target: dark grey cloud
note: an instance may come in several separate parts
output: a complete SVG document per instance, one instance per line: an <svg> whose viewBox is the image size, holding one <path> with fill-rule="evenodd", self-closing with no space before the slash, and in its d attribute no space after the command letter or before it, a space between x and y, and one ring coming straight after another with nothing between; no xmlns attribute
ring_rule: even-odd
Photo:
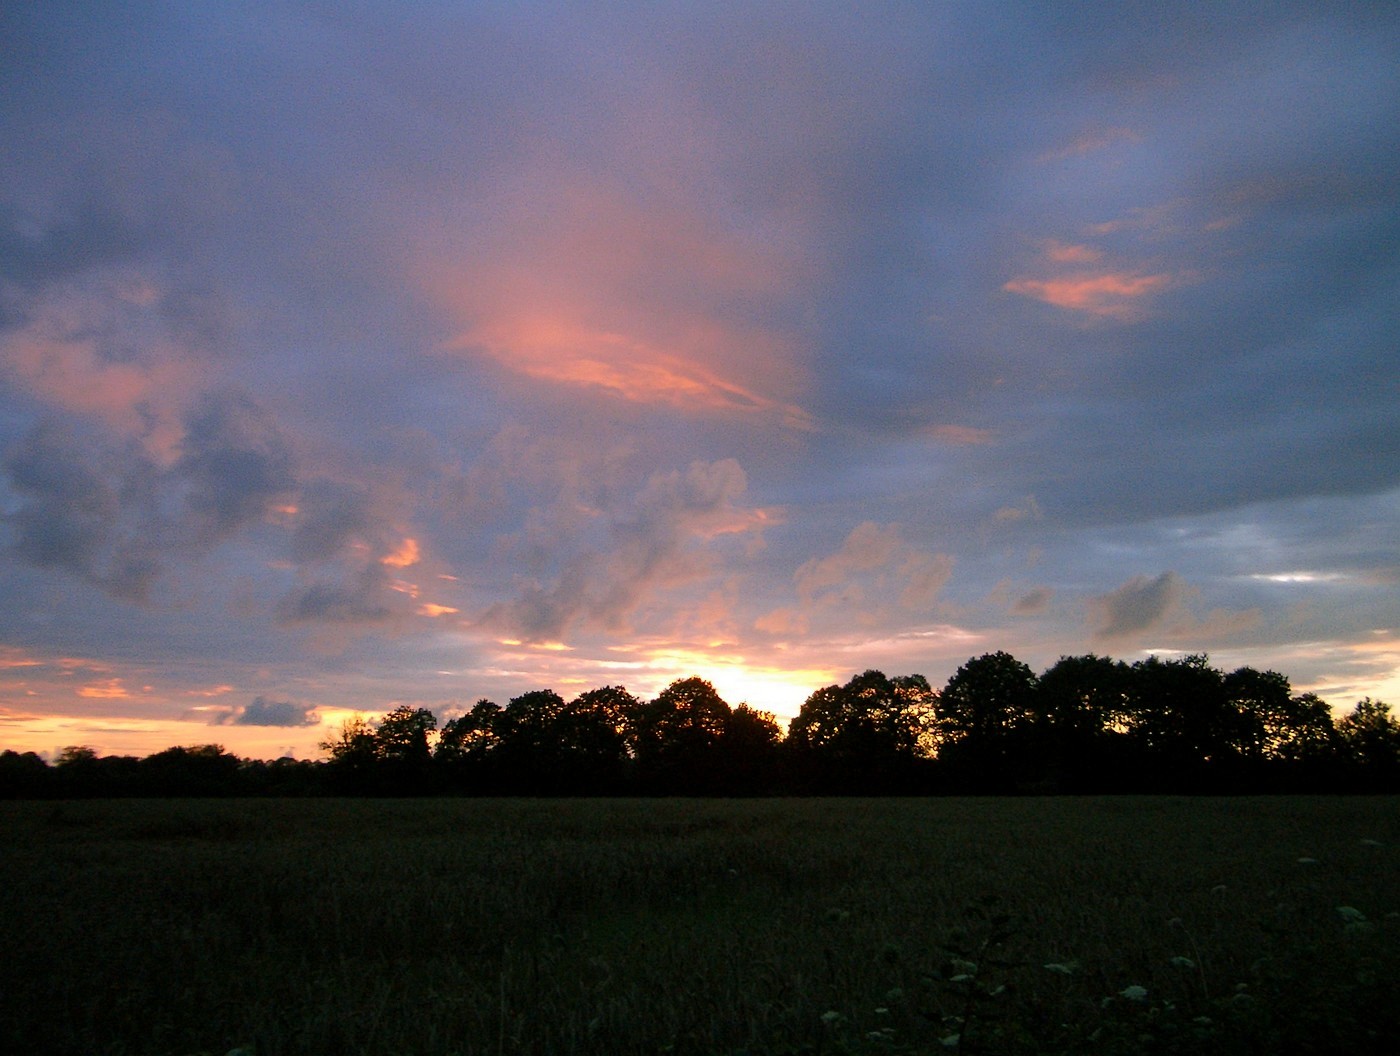
<svg viewBox="0 0 1400 1056"><path fill-rule="evenodd" d="M550 540L547 549L564 555L549 578L521 583L517 597L490 610L486 619L502 623L531 640L559 639L580 623L611 630L621 630L632 613L651 592L681 586L711 568L712 557L706 550L713 540L728 535L747 535L761 528L761 519L740 504L748 479L737 461L729 459L712 463L694 462L684 471L659 472L651 477L641 491L603 516L590 528L596 536L596 545L578 547L578 531Z"/></svg>
<svg viewBox="0 0 1400 1056"><path fill-rule="evenodd" d="M297 704L290 701L275 701L258 695L247 705L222 714L212 723L265 727L293 727L314 726L320 722L314 705Z"/></svg>
<svg viewBox="0 0 1400 1056"><path fill-rule="evenodd" d="M14 314L0 319L0 326L18 324L23 320L13 300L18 289L28 291L106 263L128 259L139 251L146 239L129 221L112 211L95 195L43 221L24 215L14 204L0 203L0 288L6 296L0 304Z"/></svg>
<svg viewBox="0 0 1400 1056"><path fill-rule="evenodd" d="M1011 610L1015 615L1022 616L1039 615L1047 610L1054 593L1051 589L1043 587L1033 589L1018 597L1012 605Z"/></svg>
<svg viewBox="0 0 1400 1056"><path fill-rule="evenodd" d="M299 586L282 598L277 609L279 618L288 624L313 623L365 625L382 623L404 613L405 603L401 595L395 596L390 578L379 564L369 564L357 570L350 570L334 579L320 578Z"/></svg>
<svg viewBox="0 0 1400 1056"><path fill-rule="evenodd" d="M184 485L185 526L200 544L208 545L225 538L264 515L272 503L295 488L291 450L270 416L250 399L238 394L223 393L208 396L189 421L174 472Z"/></svg>
<svg viewBox="0 0 1400 1056"><path fill-rule="evenodd" d="M165 469L145 449L95 426L42 420L8 448L3 461L4 475L17 503L6 519L13 533L12 554L35 567L64 569L121 598L146 600L160 571L170 562L205 553L262 518L272 502L295 487L290 452L269 417L245 396L210 396L188 421L178 461Z"/></svg>
<svg viewBox="0 0 1400 1056"><path fill-rule="evenodd" d="M324 560L339 556L351 542L363 535L373 522L368 488L323 479L309 482L301 489L298 500L298 514L290 541L290 549L293 559L300 563Z"/></svg>
<svg viewBox="0 0 1400 1056"><path fill-rule="evenodd" d="M1120 639L1157 629L1182 601L1187 591L1186 585L1175 572L1167 571L1155 577L1137 576L1110 593L1094 599L1091 605L1095 625L1094 632L1097 637L1108 639Z"/></svg>
<svg viewBox="0 0 1400 1056"><path fill-rule="evenodd" d="M105 447L99 439L72 426L50 420L42 422L6 452L2 468L20 504L5 518L13 533L12 554L35 567L68 571L120 597L135 600L144 599L159 568L159 538L149 533L155 480L152 468L131 452Z"/></svg>

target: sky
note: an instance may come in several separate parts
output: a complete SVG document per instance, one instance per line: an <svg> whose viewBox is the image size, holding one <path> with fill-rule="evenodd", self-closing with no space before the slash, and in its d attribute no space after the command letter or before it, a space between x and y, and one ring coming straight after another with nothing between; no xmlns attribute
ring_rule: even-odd
<svg viewBox="0 0 1400 1056"><path fill-rule="evenodd" d="M707 677L726 699L792 717L811 691L872 667L944 683L967 658L1004 649L1041 672L1063 655L1208 654L1214 667L1275 669L1344 712L1365 695L1400 704L1400 12L1394 3L402 3L59 3L0 7L0 705L0 747L53 753L79 743L112 755L215 742L244 757L312 757L347 717L409 704L450 720L480 699L621 684L645 698L682 676Z"/></svg>

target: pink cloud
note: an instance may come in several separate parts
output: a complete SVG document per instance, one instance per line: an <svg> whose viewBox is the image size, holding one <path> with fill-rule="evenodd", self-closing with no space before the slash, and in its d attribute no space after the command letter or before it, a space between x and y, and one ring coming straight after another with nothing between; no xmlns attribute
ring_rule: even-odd
<svg viewBox="0 0 1400 1056"><path fill-rule="evenodd" d="M1095 316L1126 321L1140 318L1146 313L1143 301L1152 295L1170 287L1175 281L1171 274L1104 273L1080 273L1053 279L1019 278L1007 282L1003 287L1006 291L1027 296L1054 306Z"/></svg>
<svg viewBox="0 0 1400 1056"><path fill-rule="evenodd" d="M994 442L996 434L990 430L949 423L929 427L924 431L927 435L939 441L959 446L985 445Z"/></svg>
<svg viewBox="0 0 1400 1056"><path fill-rule="evenodd" d="M1057 263L1094 263L1099 261L1103 255L1101 251L1091 246L1080 244L1065 243L1050 239L1045 245L1045 254L1048 260Z"/></svg>
<svg viewBox="0 0 1400 1056"><path fill-rule="evenodd" d="M807 267L798 248L742 224L686 187L638 188L611 185L592 175L558 171L559 163L546 158L532 180L487 190L471 234L479 248L464 262L449 231L426 236L426 246L409 265L432 296L459 323L456 335L442 346L450 353L484 356L527 378L601 391L632 402L664 405L699 414L742 414L772 417L792 428L809 428L811 418L801 406L809 386L805 336L765 314L795 290Z"/></svg>
<svg viewBox="0 0 1400 1056"><path fill-rule="evenodd" d="M1143 138L1138 132L1126 127L1115 126L1105 128L1087 130L1062 146L1047 151L1038 156L1037 161L1050 162L1095 153L1120 144L1135 144L1141 142Z"/></svg>

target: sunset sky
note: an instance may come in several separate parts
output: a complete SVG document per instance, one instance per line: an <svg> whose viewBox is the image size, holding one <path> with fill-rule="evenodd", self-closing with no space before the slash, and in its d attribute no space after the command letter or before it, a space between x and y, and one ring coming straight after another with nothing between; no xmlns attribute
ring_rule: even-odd
<svg viewBox="0 0 1400 1056"><path fill-rule="evenodd" d="M478 699L621 684L644 697L689 674L710 679L725 698L791 717L812 690L871 667L942 683L970 656L1005 649L1040 671L1065 654L1208 653L1214 666L1274 668L1344 711L1366 694L1400 704L1400 8L1389 3L1157 3L5 4L0 29L0 747L53 753L71 743L129 755L212 741L246 757L307 756L348 717L411 703L451 719Z"/></svg>

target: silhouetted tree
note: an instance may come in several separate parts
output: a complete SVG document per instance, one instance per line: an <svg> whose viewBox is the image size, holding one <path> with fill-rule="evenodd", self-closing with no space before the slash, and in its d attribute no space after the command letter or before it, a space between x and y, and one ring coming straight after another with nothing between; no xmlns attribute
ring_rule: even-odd
<svg viewBox="0 0 1400 1056"><path fill-rule="evenodd" d="M855 676L846 685L822 687L811 694L789 726L788 743L808 781L815 783L814 791L908 791L920 769L912 763L926 755L932 746L931 735L935 695L923 675L889 677L874 668Z"/></svg>
<svg viewBox="0 0 1400 1056"><path fill-rule="evenodd" d="M32 798L53 793L52 770L39 755L33 752L18 753L12 750L5 750L0 756L0 798Z"/></svg>
<svg viewBox="0 0 1400 1056"><path fill-rule="evenodd" d="M1093 740L1114 732L1121 732L1127 727L1131 673L1126 663L1088 654L1079 656L1064 656L1038 678L1032 711L1036 718L1065 738L1075 741Z"/></svg>
<svg viewBox="0 0 1400 1056"><path fill-rule="evenodd" d="M584 692L564 706L556 721L556 736L560 745L559 768L566 790L577 793L598 794L617 791L621 787L628 758L625 732L629 714L640 705L637 699L622 686L608 686Z"/></svg>
<svg viewBox="0 0 1400 1056"><path fill-rule="evenodd" d="M489 699L480 698L468 713L445 723L439 734L434 755L434 764L444 784L455 791L479 794L496 791L495 752L501 741L503 708Z"/></svg>
<svg viewBox="0 0 1400 1056"><path fill-rule="evenodd" d="M511 699L495 722L500 742L492 752L493 774L498 785L506 791L520 793L557 792L558 769L562 753L560 717L565 707L564 699L552 690L534 690Z"/></svg>
<svg viewBox="0 0 1400 1056"><path fill-rule="evenodd" d="M140 762L142 792L158 796L226 796L238 792L239 759L215 743L188 747L172 747L147 757Z"/></svg>
<svg viewBox="0 0 1400 1056"><path fill-rule="evenodd" d="M1391 791L1400 786L1400 720L1391 715L1389 705L1367 697L1358 702L1350 712L1337 722L1336 726L1342 748L1348 761L1360 771L1361 787L1374 791Z"/></svg>
<svg viewBox="0 0 1400 1056"><path fill-rule="evenodd" d="M628 750L633 758L638 782L644 791L670 793L703 793L711 790L716 766L715 750L726 728L731 709L707 680L693 677L672 682L654 699L635 708L628 718L626 733Z"/></svg>
<svg viewBox="0 0 1400 1056"><path fill-rule="evenodd" d="M1221 672L1210 666L1206 655L1191 655L1174 659L1148 658L1132 665L1132 696L1129 734L1154 763L1156 787L1227 791L1238 780L1239 764L1262 736L1258 721L1233 703Z"/></svg>
<svg viewBox="0 0 1400 1056"><path fill-rule="evenodd" d="M311 761L283 757L269 761L246 759L240 761L238 785L243 792L253 795L275 797L305 797L325 794L328 790L325 781L327 765Z"/></svg>
<svg viewBox="0 0 1400 1056"><path fill-rule="evenodd" d="M331 787L339 793L364 794L374 791L378 774L379 752L374 729L363 716L355 715L342 723L339 733L334 737L319 743L319 747L328 754L327 766L330 771Z"/></svg>
<svg viewBox="0 0 1400 1056"><path fill-rule="evenodd" d="M1313 692L1290 697L1287 709L1268 742L1274 755L1281 760L1307 762L1317 761L1336 756L1339 751L1338 733L1330 706Z"/></svg>
<svg viewBox="0 0 1400 1056"><path fill-rule="evenodd" d="M375 739L377 754L383 760L419 768L426 764L431 754L429 737L436 730L437 720L433 713L426 708L416 708L405 704L397 707L388 713L378 724L375 730Z"/></svg>
<svg viewBox="0 0 1400 1056"><path fill-rule="evenodd" d="M77 797L99 796L116 797L135 795L140 793L140 760L129 756L100 756L89 746L69 746L62 749L55 765L55 790L58 795Z"/></svg>
<svg viewBox="0 0 1400 1056"><path fill-rule="evenodd" d="M1018 733L1021 757L1016 764L1025 771L1021 782L1048 791L1085 793L1116 790L1130 783L1138 762L1133 744L1125 734L1129 721L1131 671L1126 663L1089 654L1077 656L1063 656L1040 676L1034 689L1031 722Z"/></svg>
<svg viewBox="0 0 1400 1056"><path fill-rule="evenodd" d="M779 747L782 737L781 729L772 713L755 709L742 702L732 709L726 720L719 744L723 786L726 793L749 795L779 791L784 776L780 771Z"/></svg>
<svg viewBox="0 0 1400 1056"><path fill-rule="evenodd" d="M482 698L476 702L468 713L445 723L440 732L435 751L435 759L446 764L465 762L481 763L500 742L500 721L501 707L488 699Z"/></svg>
<svg viewBox="0 0 1400 1056"><path fill-rule="evenodd" d="M1287 678L1273 671L1262 671L1249 667L1242 667L1224 676L1223 686L1229 706L1239 715L1238 752L1248 759L1277 758L1279 747L1286 738L1291 710L1291 687Z"/></svg>
<svg viewBox="0 0 1400 1056"><path fill-rule="evenodd" d="M1033 728L1036 718L1036 677L1029 667L1008 653L999 651L971 659L958 669L939 695L935 709L940 747L939 759L960 783L979 791L998 790L1013 782L1035 784L1040 775L1028 772Z"/></svg>

